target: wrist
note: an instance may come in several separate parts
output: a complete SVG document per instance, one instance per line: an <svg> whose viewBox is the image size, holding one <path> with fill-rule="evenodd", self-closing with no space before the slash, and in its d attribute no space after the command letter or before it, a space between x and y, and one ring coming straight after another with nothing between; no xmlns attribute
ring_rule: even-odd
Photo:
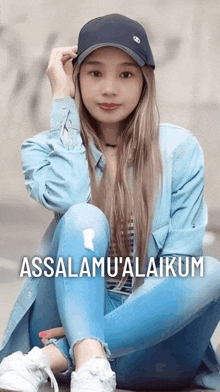
<svg viewBox="0 0 220 392"><path fill-rule="evenodd" d="M56 88L58 89L54 89L54 91L52 93L52 97L53 99L62 98L70 97L71 99L71 95L70 90L69 88Z"/></svg>
<svg viewBox="0 0 220 392"><path fill-rule="evenodd" d="M70 96L62 96L64 97L59 96L58 98L58 96L54 97L53 95L52 100L53 101L58 101L69 102L71 99L71 103L73 99L74 100L75 99Z"/></svg>
<svg viewBox="0 0 220 392"><path fill-rule="evenodd" d="M72 97L70 96L64 96L58 95L60 96L56 95L53 95L52 98L52 100L59 100L72 99Z"/></svg>
<svg viewBox="0 0 220 392"><path fill-rule="evenodd" d="M53 101L54 99L69 98L73 98L69 95L71 94L54 93L52 96Z"/></svg>

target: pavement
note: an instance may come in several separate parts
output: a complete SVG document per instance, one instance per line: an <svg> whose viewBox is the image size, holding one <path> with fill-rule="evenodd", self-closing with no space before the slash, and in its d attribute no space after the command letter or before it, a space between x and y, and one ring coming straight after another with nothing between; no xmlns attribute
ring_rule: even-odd
<svg viewBox="0 0 220 392"><path fill-rule="evenodd" d="M69 386L64 384L59 383L60 392L70 392ZM46 384L43 389L42 389L38 392L51 392L54 390L50 387L51 386ZM116 389L117 392L132 392L131 390L126 390ZM204 392L209 390L206 390L194 389L193 392ZM159 391L154 390L152 391L149 390L145 391L141 391L144 392L162 392L161 390ZM178 392L189 392L188 388L180 391ZM163 391L169 392L171 392L167 390L169 389ZM132 391L134 392L136 391Z"/></svg>

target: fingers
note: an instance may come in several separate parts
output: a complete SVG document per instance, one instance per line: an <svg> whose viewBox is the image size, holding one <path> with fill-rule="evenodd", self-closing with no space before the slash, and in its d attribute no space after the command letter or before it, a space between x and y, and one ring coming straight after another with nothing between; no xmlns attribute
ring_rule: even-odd
<svg viewBox="0 0 220 392"><path fill-rule="evenodd" d="M39 335L40 337L45 338L50 338L48 339L55 337L61 337L65 336L65 332L63 327L56 327L58 328L54 328L40 332Z"/></svg>
<svg viewBox="0 0 220 392"><path fill-rule="evenodd" d="M47 344L46 343L49 339L54 338L64 337L65 335L65 331L63 327L57 327L59 328L54 328L40 332L39 335L43 344Z"/></svg>
<svg viewBox="0 0 220 392"><path fill-rule="evenodd" d="M74 53L77 53L78 47L77 45L70 48L72 49Z"/></svg>
<svg viewBox="0 0 220 392"><path fill-rule="evenodd" d="M46 343L47 343L49 339L43 338L41 340L42 344L46 345Z"/></svg>
<svg viewBox="0 0 220 392"><path fill-rule="evenodd" d="M75 91L75 87L73 83L72 76L73 70L72 59L77 58L77 45L72 47L65 47L53 48L51 54L47 70L47 74L51 84L52 92L54 98L59 97L64 97L69 96L74 97Z"/></svg>
<svg viewBox="0 0 220 392"><path fill-rule="evenodd" d="M65 47L53 48L51 54L48 66L48 69L51 69L54 65L55 64L60 63L58 62L62 61L63 65L67 60L76 58L77 56L77 46L73 46L75 47Z"/></svg>

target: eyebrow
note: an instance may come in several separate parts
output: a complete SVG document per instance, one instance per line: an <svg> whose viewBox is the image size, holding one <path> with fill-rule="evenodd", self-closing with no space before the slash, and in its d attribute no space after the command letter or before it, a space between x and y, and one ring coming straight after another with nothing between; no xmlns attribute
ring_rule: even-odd
<svg viewBox="0 0 220 392"><path fill-rule="evenodd" d="M138 65L136 63L130 62L124 62L117 65L122 66L132 66L136 68L138 68ZM86 64L84 65L101 65L104 64L98 61L88 61L84 63Z"/></svg>

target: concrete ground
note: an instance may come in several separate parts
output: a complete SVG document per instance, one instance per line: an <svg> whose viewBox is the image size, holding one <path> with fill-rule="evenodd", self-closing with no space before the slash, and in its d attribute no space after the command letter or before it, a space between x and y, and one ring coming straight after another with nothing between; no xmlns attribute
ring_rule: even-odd
<svg viewBox="0 0 220 392"><path fill-rule="evenodd" d="M68 386L64 384L59 384L60 392L70 392L69 386ZM52 392L53 390L48 382L48 385L46 384L43 389L40 390L40 392ZM132 391L117 389L115 390L118 392L132 392ZM205 390L195 389L192 391L196 392L203 392L207 390ZM188 388L180 391L178 392L189 392ZM159 391L153 390L148 390L145 392L157 392ZM168 390L165 391L169 392ZM191 391L193 390L189 390ZM135 392L134 390L133 392Z"/></svg>
<svg viewBox="0 0 220 392"><path fill-rule="evenodd" d="M60 392L70 392L70 387L64 384L59 384ZM47 384L39 391L42 392L52 392L53 390L50 385L49 382L47 386ZM132 392L132 391L117 389L115 390L118 392ZM202 392L206 391L203 389L204 390L197 389L192 390L195 392ZM178 392L189 392L188 388L180 391ZM145 392L158 392L155 390L148 390ZM168 390L165 391L169 392ZM134 390L133 392L135 392Z"/></svg>

